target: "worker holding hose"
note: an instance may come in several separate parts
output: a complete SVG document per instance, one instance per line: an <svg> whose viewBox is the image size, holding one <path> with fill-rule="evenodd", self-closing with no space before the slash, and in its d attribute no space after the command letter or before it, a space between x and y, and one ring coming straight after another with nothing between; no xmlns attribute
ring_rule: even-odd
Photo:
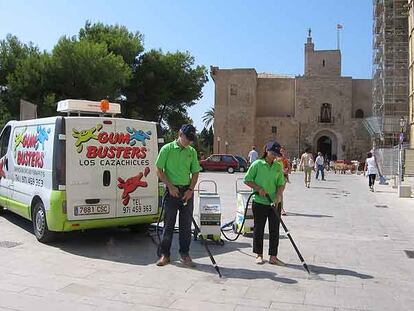
<svg viewBox="0 0 414 311"><path fill-rule="evenodd" d="M191 240L191 227L193 216L193 198L194 188L198 179L200 169L196 150L190 145L195 139L195 129L193 125L189 124L185 124L180 129L178 139L163 146L160 151L156 162L157 174L160 179L166 186L166 191L164 195L164 227L163 234L160 246L161 257L157 262L157 266L164 266L170 263L170 251L177 214L179 210L179 239L181 262L185 265L191 267L196 266L189 255L189 251Z"/></svg>
<svg viewBox="0 0 414 311"><path fill-rule="evenodd" d="M269 220L269 254L270 256L269 263L282 266L286 265L277 257L278 253L279 233L281 204L285 182L285 178L282 164L276 160L282 156L280 151L281 147L279 143L274 140L266 144L262 157L254 162L249 168L244 180L246 185L252 188L255 193L252 206L254 220L253 243L253 251L256 255L256 263L260 264L264 264L263 255L263 246L264 232L266 221ZM271 203L278 207L279 218L272 209ZM269 195L273 202L269 202L266 195Z"/></svg>

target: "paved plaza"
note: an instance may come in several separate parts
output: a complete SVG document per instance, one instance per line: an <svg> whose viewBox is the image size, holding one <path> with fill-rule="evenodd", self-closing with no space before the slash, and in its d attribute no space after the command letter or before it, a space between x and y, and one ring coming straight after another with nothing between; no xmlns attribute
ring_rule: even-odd
<svg viewBox="0 0 414 311"><path fill-rule="evenodd" d="M289 264L285 267L255 264L251 248L253 239L243 236L236 242L227 242L222 246L211 244L211 249L224 277L219 279L199 241L192 243L191 253L197 265L196 269L185 268L178 262L177 235L173 245L173 263L165 267L155 267L156 249L150 237L143 233L133 233L125 229L96 230L87 232L66 234L51 245L44 245L37 242L32 232L30 223L7 212L0 219L0 310L149 310L206 310L210 311L275 310L327 310L414 310L414 260L408 257L405 250L414 250L414 199L397 199L396 190L388 186L376 186L376 193L369 192L367 179L361 176L328 174L326 181L312 181L310 190L303 187L303 174L292 173L285 195L285 207L289 215L283 218L312 272L310 276L304 271L286 235L282 234L280 244L280 258ZM235 214L235 180L243 174L203 173L201 179L213 179L218 183L223 209L223 221L231 220Z"/></svg>

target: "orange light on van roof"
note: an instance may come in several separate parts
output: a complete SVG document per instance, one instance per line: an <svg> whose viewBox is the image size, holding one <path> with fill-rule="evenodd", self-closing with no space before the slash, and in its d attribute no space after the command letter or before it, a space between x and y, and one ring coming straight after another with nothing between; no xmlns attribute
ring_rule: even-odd
<svg viewBox="0 0 414 311"><path fill-rule="evenodd" d="M105 99L104 99L100 101L100 106L103 113L104 111L104 113L108 111L109 109L109 101Z"/></svg>

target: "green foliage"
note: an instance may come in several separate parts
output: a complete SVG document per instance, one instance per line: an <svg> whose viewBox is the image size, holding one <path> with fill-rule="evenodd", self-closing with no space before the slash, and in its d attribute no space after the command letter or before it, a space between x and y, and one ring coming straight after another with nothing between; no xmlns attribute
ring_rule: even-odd
<svg viewBox="0 0 414 311"><path fill-rule="evenodd" d="M208 130L205 126L198 136L200 150L204 152L207 155L211 154L213 152L214 136L213 130L211 126Z"/></svg>
<svg viewBox="0 0 414 311"><path fill-rule="evenodd" d="M11 114L8 110L6 105L3 101L1 97L0 99L0 130L2 129L7 122L11 119L12 119L12 115Z"/></svg>
<svg viewBox="0 0 414 311"><path fill-rule="evenodd" d="M10 34L8 34L4 40L0 40L0 86L4 86L7 85L8 79L9 74L13 73L15 70L19 61L26 58L29 54L37 51L37 48L31 44L27 45L20 42L17 37Z"/></svg>
<svg viewBox="0 0 414 311"><path fill-rule="evenodd" d="M202 120L204 123L206 128L210 128L213 125L214 121L215 107L211 108L205 112L202 118Z"/></svg>
<svg viewBox="0 0 414 311"><path fill-rule="evenodd" d="M127 65L131 66L135 63L138 55L142 53L144 49L143 44L143 35L138 32L133 33L128 31L128 30L125 26L115 25L106 25L102 23L96 23L92 25L88 20L84 27L79 30L79 39L82 41L88 41L96 43L103 43L106 45L108 52L121 56Z"/></svg>
<svg viewBox="0 0 414 311"><path fill-rule="evenodd" d="M10 117L18 118L19 99L24 99L38 105L38 115L42 117L55 114L55 102L65 98L97 100L107 98L112 101L122 101L123 117L157 121L172 132L177 132L182 123L192 123L187 113L187 108L193 106L202 96L202 89L207 80L207 69L203 66L194 66L195 60L188 52L165 53L160 50L153 50L143 53L143 36L138 32L130 32L125 26L86 22L84 27L80 29L78 37L61 37L51 52L40 52L36 46L21 43L15 36L9 35L5 39L0 41L0 111L4 119Z"/></svg>
<svg viewBox="0 0 414 311"><path fill-rule="evenodd" d="M103 98L108 98L112 100L120 95L120 89L128 84L131 74L131 70L123 60L121 56L109 53L104 43L96 43L84 40L78 41L74 38L62 37L52 52L52 59L51 86L59 99L66 98L75 98L95 100L99 100Z"/></svg>
<svg viewBox="0 0 414 311"><path fill-rule="evenodd" d="M134 76L132 83L126 94L130 111L139 111L143 118L160 122L164 120L168 126L174 127L178 123L186 119L185 109L194 105L194 101L202 98L202 88L207 81L207 69L203 66L197 66L193 69L194 59L189 53L178 52L172 53L164 53L160 50L151 50L140 57Z"/></svg>

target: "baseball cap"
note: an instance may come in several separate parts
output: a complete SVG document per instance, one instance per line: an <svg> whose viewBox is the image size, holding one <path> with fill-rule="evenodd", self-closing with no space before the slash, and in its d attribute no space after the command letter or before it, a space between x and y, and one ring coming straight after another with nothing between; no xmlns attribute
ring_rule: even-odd
<svg viewBox="0 0 414 311"><path fill-rule="evenodd" d="M276 141L271 141L267 143L265 147L265 150L269 152L269 151L274 153L279 156L281 156L281 151L280 153L281 145Z"/></svg>
<svg viewBox="0 0 414 311"><path fill-rule="evenodd" d="M186 124L182 125L182 126L180 130L185 135L188 140L193 141L195 140L195 136L196 130L194 126L190 124Z"/></svg>

